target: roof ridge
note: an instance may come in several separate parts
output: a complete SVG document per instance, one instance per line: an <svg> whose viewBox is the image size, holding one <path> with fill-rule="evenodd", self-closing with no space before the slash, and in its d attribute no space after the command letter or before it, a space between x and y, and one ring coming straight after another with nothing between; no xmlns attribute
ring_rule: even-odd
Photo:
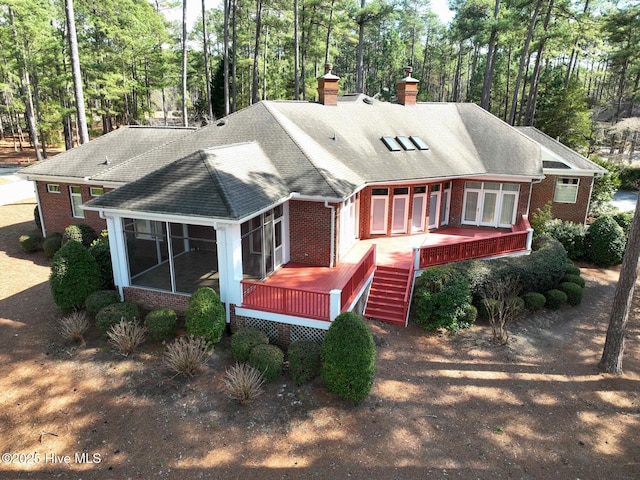
<svg viewBox="0 0 640 480"><path fill-rule="evenodd" d="M228 193L229 193L222 182L221 182L219 177L218 170L215 166L211 165L207 160L208 155L206 150L200 149L198 152L201 161L204 165L208 172L210 177L215 184L221 194L220 196L223 202L229 213L231 218L235 218L239 216L231 204Z"/></svg>

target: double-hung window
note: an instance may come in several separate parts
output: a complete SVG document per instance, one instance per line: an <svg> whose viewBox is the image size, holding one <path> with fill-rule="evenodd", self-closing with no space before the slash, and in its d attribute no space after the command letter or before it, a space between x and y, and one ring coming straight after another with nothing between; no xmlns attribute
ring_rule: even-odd
<svg viewBox="0 0 640 480"><path fill-rule="evenodd" d="M558 177L556 180L556 186L554 194L554 202L565 203L576 203L579 183L579 178L571 177Z"/></svg>
<svg viewBox="0 0 640 480"><path fill-rule="evenodd" d="M81 186L69 186L70 194L72 213L73 217L78 218L85 218L83 210L81 207L82 203Z"/></svg>

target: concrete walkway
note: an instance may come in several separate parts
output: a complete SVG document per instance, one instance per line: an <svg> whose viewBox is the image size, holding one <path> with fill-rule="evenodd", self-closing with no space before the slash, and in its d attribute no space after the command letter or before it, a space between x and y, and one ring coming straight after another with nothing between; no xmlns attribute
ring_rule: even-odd
<svg viewBox="0 0 640 480"><path fill-rule="evenodd" d="M3 166L0 170L0 205L6 205L28 199L35 199L34 187L33 182L25 180L16 175L17 168L13 167L7 168Z"/></svg>

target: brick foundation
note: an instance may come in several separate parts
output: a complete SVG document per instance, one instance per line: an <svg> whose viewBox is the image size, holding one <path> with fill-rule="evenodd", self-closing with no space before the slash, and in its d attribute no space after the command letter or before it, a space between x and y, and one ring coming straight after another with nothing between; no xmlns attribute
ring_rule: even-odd
<svg viewBox="0 0 640 480"><path fill-rule="evenodd" d="M148 310L153 310L159 308L171 308L178 314L184 314L187 307L190 296L137 288L138 287L124 287L123 289L125 300L140 306Z"/></svg>

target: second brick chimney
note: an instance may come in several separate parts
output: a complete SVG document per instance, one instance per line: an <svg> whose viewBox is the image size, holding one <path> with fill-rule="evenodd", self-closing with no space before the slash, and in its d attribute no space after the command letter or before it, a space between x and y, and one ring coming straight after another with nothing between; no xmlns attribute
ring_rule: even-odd
<svg viewBox="0 0 640 480"><path fill-rule="evenodd" d="M338 85L339 77L331 73L332 64L328 63L325 66L325 75L318 77L318 95L320 103L326 105L337 105L337 100L339 87Z"/></svg>
<svg viewBox="0 0 640 480"><path fill-rule="evenodd" d="M405 77L397 81L397 102L403 105L415 105L417 99L418 87L419 81L411 76L412 70L412 66L407 66L405 69Z"/></svg>

